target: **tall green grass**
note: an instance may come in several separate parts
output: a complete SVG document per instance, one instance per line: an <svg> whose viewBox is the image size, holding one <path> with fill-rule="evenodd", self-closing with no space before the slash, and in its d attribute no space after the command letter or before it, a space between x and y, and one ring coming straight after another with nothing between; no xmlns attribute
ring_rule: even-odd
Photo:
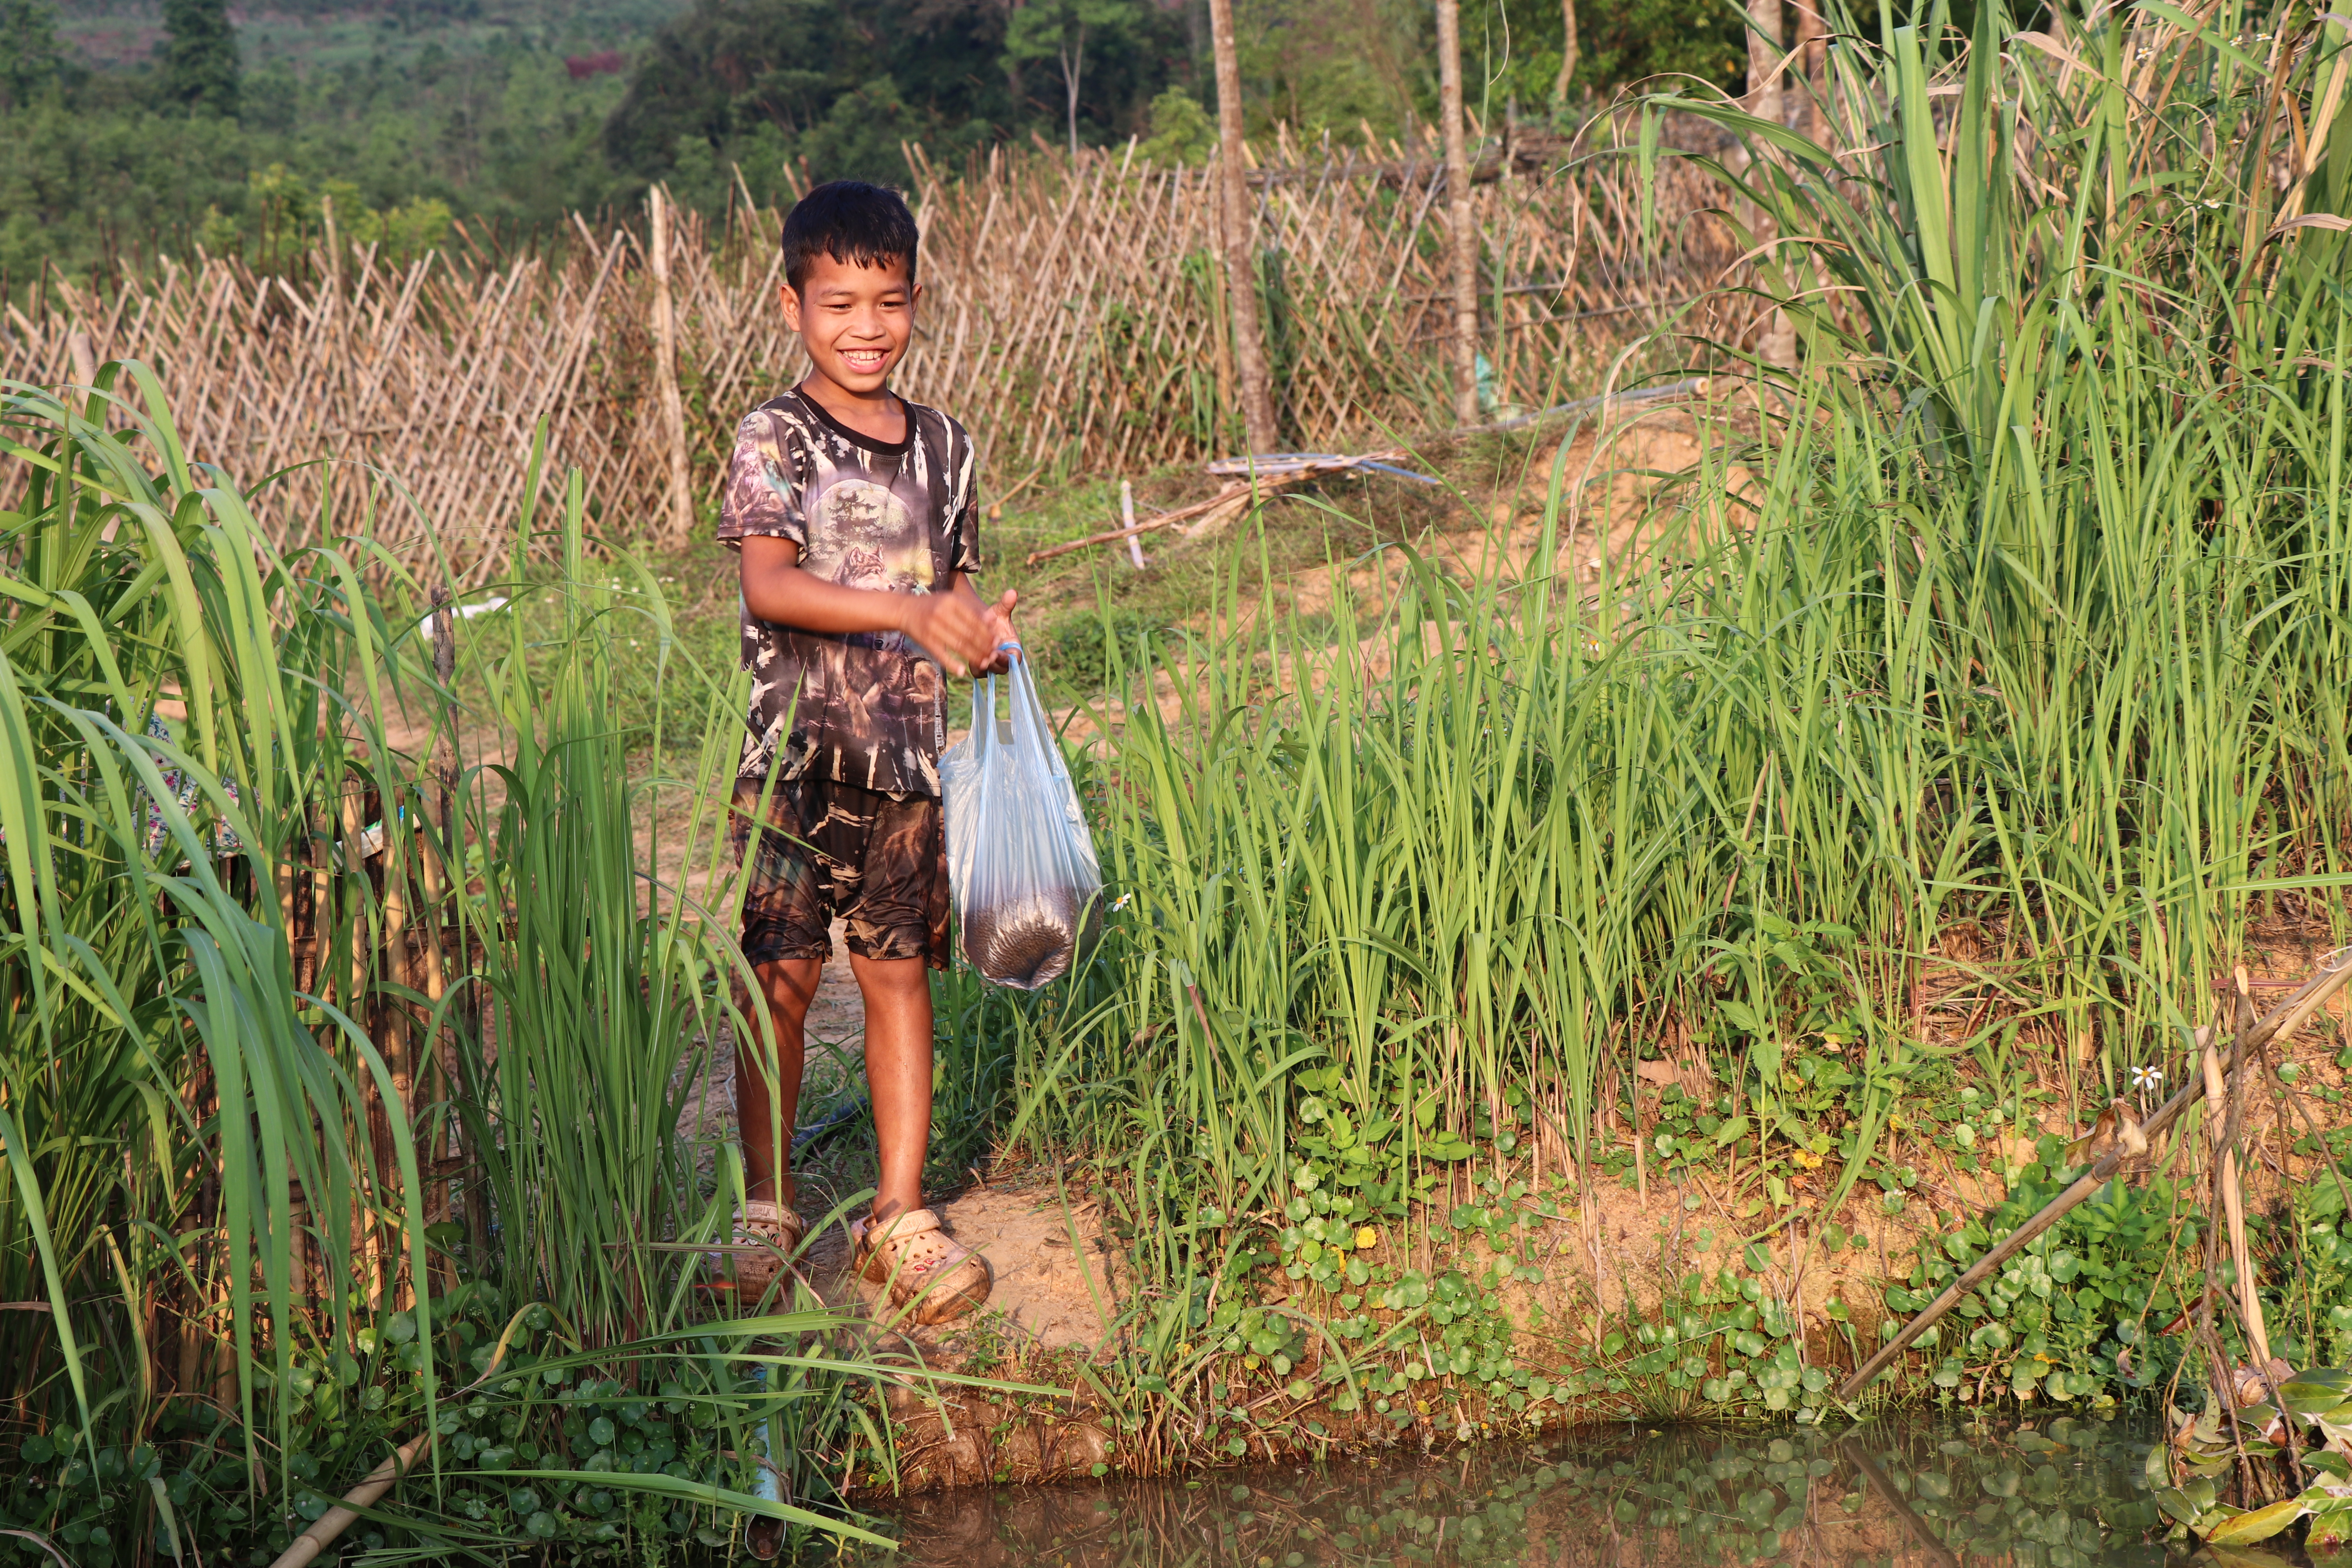
<svg viewBox="0 0 2352 1568"><path fill-rule="evenodd" d="M829 1314L700 1300L693 1241L722 1233L733 1194L731 1152L696 1145L688 1092L730 1015L732 887L709 809L688 807L679 847L641 832L661 791L706 804L730 763L741 679L684 657L656 582L620 555L591 568L576 475L554 519L518 518L510 609L467 621L447 660L425 619L435 595L366 544L368 517L342 546L279 554L229 476L190 460L146 372L109 366L86 401L0 386L0 442L27 479L0 527L0 1523L91 1563L276 1550L399 1443L436 1431L427 1463L351 1542L437 1549L722 1543L757 1514L806 1529L847 1528L817 1512L848 1452L888 1447L867 1415L866 1367L836 1348ZM698 736L695 776L632 773L645 739L615 723L614 665L628 637L653 648L654 720Z"/></svg>
<svg viewBox="0 0 2352 1568"><path fill-rule="evenodd" d="M1799 365L1753 364L1755 396L1702 418L1698 462L1652 494L1635 547L1581 588L1571 565L1619 524L1559 448L1533 566L1476 581L1397 549L1385 603L1339 594L1333 633L1244 602L1216 607L1227 635L1165 638L1119 681L1093 757L1108 897L1128 899L1099 961L1051 1015L1024 1016L1016 1135L1093 1150L1111 1171L1161 1304L1151 1342L1175 1348L1201 1321L1204 1269L1312 1219L1309 1258L1328 1250L1326 1217L1401 1216L1445 1182L1594 1165L1623 1142L1611 1122L1635 1059L1691 1039L1715 1062L1752 1157L1827 1156L1832 1209L1882 1152L1892 1096L1939 1057L2102 1104L2140 1063L2183 1072L2183 1041L2269 902L2283 898L2340 940L2352 793L2342 689L2352 637L2347 176L2346 29L2303 8L2222 5L2194 24L2164 5L2062 14L2032 39L1997 5L1963 38L1929 16L1837 23L1832 149L1689 93L1654 101L1731 126L1753 156L1709 165L1761 244L1765 288L1800 329ZM1987 1001L1980 1016L1924 1014L1928 967L1956 928L1980 954L1938 971ZM1791 1103L1826 1062L1853 1082L1832 1127Z"/></svg>

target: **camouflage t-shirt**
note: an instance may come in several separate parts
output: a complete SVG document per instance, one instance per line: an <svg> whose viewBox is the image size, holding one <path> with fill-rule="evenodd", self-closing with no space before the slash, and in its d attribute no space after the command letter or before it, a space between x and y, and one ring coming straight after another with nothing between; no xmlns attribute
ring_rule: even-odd
<svg viewBox="0 0 2352 1568"><path fill-rule="evenodd" d="M801 566L824 580L858 589L918 594L944 591L951 573L973 574L979 568L972 444L962 426L940 412L902 400L908 427L904 440L890 445L848 429L795 389L749 414L740 424L725 483L717 537L738 550L746 536L772 536L797 543ZM747 605L742 612L742 666L754 676L739 776L756 780L778 766L786 779L814 774L890 794L940 795L937 763L945 731L945 676L930 655L898 631L825 635L756 618Z"/></svg>

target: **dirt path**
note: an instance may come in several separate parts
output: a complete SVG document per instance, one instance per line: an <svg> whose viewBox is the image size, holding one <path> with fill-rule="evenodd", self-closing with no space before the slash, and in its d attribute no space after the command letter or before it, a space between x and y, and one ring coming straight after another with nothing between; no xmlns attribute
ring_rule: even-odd
<svg viewBox="0 0 2352 1568"><path fill-rule="evenodd" d="M905 1336L929 1360L963 1360L985 1345L987 1354L1019 1356L1040 1350L1096 1349L1108 1339L1125 1289L1126 1265L1106 1247L1092 1203L1079 1203L1066 1212L1051 1187L981 1184L934 1205L952 1236L988 1257L994 1282L990 1300L979 1314L939 1329L909 1329ZM847 963L838 960L825 966L809 1014L809 1062L801 1115L804 1122L862 1074L863 1004ZM734 1107L735 1058L730 1046L715 1053L710 1073L688 1100L679 1130L709 1153L739 1136ZM880 1312L879 1292L850 1276L847 1221L854 1214L842 1216L810 1242L803 1274L828 1303ZM804 1189L801 1208L812 1224L825 1217L822 1178ZM843 930L836 921L833 938L842 952Z"/></svg>

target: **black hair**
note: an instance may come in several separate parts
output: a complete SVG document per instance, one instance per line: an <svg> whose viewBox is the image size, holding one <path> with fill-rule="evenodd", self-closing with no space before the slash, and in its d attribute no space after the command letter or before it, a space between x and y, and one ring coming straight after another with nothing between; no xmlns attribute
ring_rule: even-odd
<svg viewBox="0 0 2352 1568"><path fill-rule="evenodd" d="M841 263L872 267L904 260L909 283L914 279L919 234L917 225L899 191L856 180L839 180L819 184L796 203L784 220L781 239L786 280L798 294L815 257L822 253Z"/></svg>

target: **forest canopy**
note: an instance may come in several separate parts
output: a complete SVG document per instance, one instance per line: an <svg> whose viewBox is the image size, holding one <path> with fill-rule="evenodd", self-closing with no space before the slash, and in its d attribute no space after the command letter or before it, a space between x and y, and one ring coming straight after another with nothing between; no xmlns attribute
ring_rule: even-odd
<svg viewBox="0 0 2352 1568"><path fill-rule="evenodd" d="M331 211L343 232L406 253L442 243L456 220L512 240L559 232L569 212L633 205L658 180L688 206L723 206L738 175L764 202L790 188L789 174L906 181L903 144L918 141L943 168L995 144L1109 145L1138 136L1151 157L1198 160L1214 142L1206 0L283 0L234 20L222 0L0 0L0 292L19 293L45 263L110 275L201 246L269 268L300 255ZM1286 121L1297 133L1350 142L1396 134L1435 110L1434 25L1426 0L1235 0L1252 134ZM1738 14L1727 5L1637 0L1579 14L1580 60L1569 99L1556 99L1564 31L1559 0L1465 0L1465 71L1485 112L1534 120L1584 113L1600 95L1662 72L1736 84L1744 62Z"/></svg>

